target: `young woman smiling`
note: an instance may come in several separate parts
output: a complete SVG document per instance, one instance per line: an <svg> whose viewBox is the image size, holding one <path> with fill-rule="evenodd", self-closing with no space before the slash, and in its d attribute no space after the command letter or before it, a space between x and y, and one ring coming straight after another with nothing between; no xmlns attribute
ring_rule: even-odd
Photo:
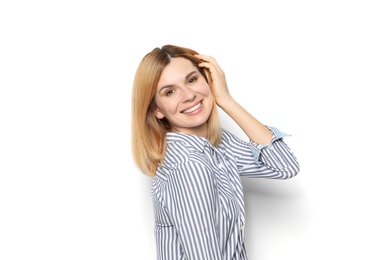
<svg viewBox="0 0 390 260"><path fill-rule="evenodd" d="M287 135L274 127L266 126L249 113L230 95L224 73L213 57L202 55L190 49L172 45L165 45L146 54L140 63L135 75L132 96L132 150L135 163L146 174L153 178L151 194L155 213L155 234L158 259L194 259L198 260L247 259L244 240L245 214L243 191L240 178L245 177L287 179L299 174L299 163L283 139ZM241 127L248 137L248 141L241 140L227 130L221 128L217 111L217 105Z"/></svg>

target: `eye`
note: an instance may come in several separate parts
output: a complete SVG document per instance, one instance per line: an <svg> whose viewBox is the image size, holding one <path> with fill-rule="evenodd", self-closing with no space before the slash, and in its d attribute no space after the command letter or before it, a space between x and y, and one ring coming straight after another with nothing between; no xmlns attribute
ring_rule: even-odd
<svg viewBox="0 0 390 260"><path fill-rule="evenodd" d="M197 77L194 77L189 79L189 83L193 83L197 81Z"/></svg>
<svg viewBox="0 0 390 260"><path fill-rule="evenodd" d="M170 89L171 90L167 90L165 93L166 96L168 96L172 94L173 94L174 90Z"/></svg>

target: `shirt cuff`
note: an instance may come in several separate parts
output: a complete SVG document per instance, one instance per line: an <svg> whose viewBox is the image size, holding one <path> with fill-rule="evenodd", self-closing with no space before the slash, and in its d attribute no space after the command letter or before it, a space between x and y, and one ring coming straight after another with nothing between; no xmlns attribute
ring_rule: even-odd
<svg viewBox="0 0 390 260"><path fill-rule="evenodd" d="M257 161L259 161L260 156L262 149L271 149L272 151L272 147L274 142L287 136L292 136L281 131L275 127L267 126L270 130L272 132L272 136L271 141L269 145L261 145L256 143L251 140L250 141L250 148L252 152L254 160Z"/></svg>

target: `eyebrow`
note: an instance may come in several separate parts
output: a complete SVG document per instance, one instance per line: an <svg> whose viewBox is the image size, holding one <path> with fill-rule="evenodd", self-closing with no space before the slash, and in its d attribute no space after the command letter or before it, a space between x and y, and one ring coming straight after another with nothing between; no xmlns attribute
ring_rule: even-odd
<svg viewBox="0 0 390 260"><path fill-rule="evenodd" d="M194 74L198 72L199 71L192 71L185 76L185 81L186 81ZM169 88L173 86L175 84L170 84L162 86L158 92L161 93L161 91L167 88Z"/></svg>

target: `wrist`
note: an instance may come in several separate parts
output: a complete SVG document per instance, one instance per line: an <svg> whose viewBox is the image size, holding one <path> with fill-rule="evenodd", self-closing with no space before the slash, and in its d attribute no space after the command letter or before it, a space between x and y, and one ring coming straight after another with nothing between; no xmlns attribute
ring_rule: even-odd
<svg viewBox="0 0 390 260"><path fill-rule="evenodd" d="M222 98L216 98L216 102L219 107L226 112L230 109L234 109L234 108L237 104L237 103L233 98L232 96L228 95Z"/></svg>

